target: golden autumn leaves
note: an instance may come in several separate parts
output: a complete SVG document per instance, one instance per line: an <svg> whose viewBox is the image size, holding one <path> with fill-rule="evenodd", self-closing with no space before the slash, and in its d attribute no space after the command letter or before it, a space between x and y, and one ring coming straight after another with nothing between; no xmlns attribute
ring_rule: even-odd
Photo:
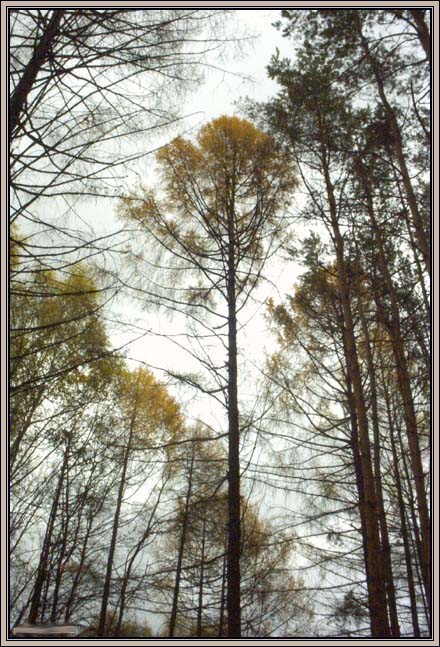
<svg viewBox="0 0 440 647"><path fill-rule="evenodd" d="M219 261L224 257L232 233L237 262L250 258L257 250L261 255L264 236L274 234L275 219L281 209L288 205L291 192L296 184L294 169L287 153L280 148L273 139L246 120L236 117L222 116L203 126L200 130L195 142L179 137L158 152L157 159L161 180L160 189L154 193L145 187L123 198L119 206L119 213L123 218L140 223L160 242L181 254ZM233 223L232 231L229 226L231 219Z"/></svg>

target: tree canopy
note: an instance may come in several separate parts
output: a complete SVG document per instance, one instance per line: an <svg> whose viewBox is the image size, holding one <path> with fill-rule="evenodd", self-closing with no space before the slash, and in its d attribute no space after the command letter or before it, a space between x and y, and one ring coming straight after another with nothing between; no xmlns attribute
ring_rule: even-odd
<svg viewBox="0 0 440 647"><path fill-rule="evenodd" d="M10 7L10 210L9 235L9 540L11 625L82 622L81 638L406 639L432 639L431 354L430 20L434 12L427 8L290 8L269 11L283 47L266 63L272 90L264 100L241 99L234 114L222 114L158 143L153 138L181 118L184 92L202 87L203 67L212 63L209 51L226 49L237 40L227 18L241 9ZM95 233L92 198L107 205L108 233Z"/></svg>

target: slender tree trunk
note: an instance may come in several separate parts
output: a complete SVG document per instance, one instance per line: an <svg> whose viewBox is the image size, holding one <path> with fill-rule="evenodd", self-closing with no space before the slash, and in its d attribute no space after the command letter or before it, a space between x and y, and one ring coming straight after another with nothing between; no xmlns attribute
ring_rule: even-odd
<svg viewBox="0 0 440 647"><path fill-rule="evenodd" d="M102 637L106 635L107 611L112 576L114 555L116 548L122 502L125 489L127 472L131 448L132 439L134 434L134 427L137 410L137 406L139 394L138 384L137 383L136 399L134 405L133 413L130 422L130 426L128 439L123 458L122 472L119 484L115 512L113 522L112 533L108 557L102 597L100 615L98 627L98 636Z"/></svg>
<svg viewBox="0 0 440 647"><path fill-rule="evenodd" d="M219 623L218 637L223 637L224 629L224 623L225 601L226 584L227 566L227 535L225 538L224 556L223 559L222 580L220 600L220 604Z"/></svg>
<svg viewBox="0 0 440 647"><path fill-rule="evenodd" d="M31 605L28 618L28 623L36 623L38 618L41 602L43 588L48 576L48 569L50 558L50 551L54 527L59 505L59 501L64 479L64 473L66 468L67 458L66 452L63 458L63 462L49 518L41 553L39 565L35 582Z"/></svg>
<svg viewBox="0 0 440 647"><path fill-rule="evenodd" d="M184 514L182 522L182 527L179 545L174 588L172 607L169 625L169 636L170 638L174 637L178 608L178 602L183 560L188 523L189 509L190 500L192 493L192 484L195 450L193 444L188 483L185 502Z"/></svg>
<svg viewBox="0 0 440 647"><path fill-rule="evenodd" d="M425 277L420 260L419 255L416 253L412 230L409 222L407 220L407 229L410 241L411 249L413 253L413 256L417 271L418 282L422 293L424 308L425 309L424 314L426 318L426 321L430 321L431 314L430 299L428 295L425 283ZM430 366L431 358L429 350L424 340L422 340L423 330L417 334L417 338L421 350L425 359L425 363L428 371L430 371Z"/></svg>
<svg viewBox="0 0 440 647"><path fill-rule="evenodd" d="M52 560L52 553L49 557L48 566L46 573L46 576L43 589L44 589L41 598L39 620L40 622L44 622L46 618L46 610L49 605L49 589L52 582L52 578L53 572L51 560ZM54 546L55 541L52 545Z"/></svg>
<svg viewBox="0 0 440 647"><path fill-rule="evenodd" d="M52 15L39 41L35 47L31 58L27 64L21 77L11 96L9 107L9 130L10 136L13 135L20 122L22 116L30 93L32 89L38 74L44 64L48 59L62 18L66 10L57 9L52 12Z"/></svg>
<svg viewBox="0 0 440 647"><path fill-rule="evenodd" d="M419 604L422 605L424 615L427 627L429 628L431 621L431 610L428 606L426 596L424 592L423 579L420 570L420 559L414 558L414 569L417 577L418 595ZM409 532L409 541L412 547L412 553L416 556L420 546L417 542L417 538L415 532ZM405 515L408 528L410 525L409 512L405 509ZM411 522L414 523L415 514L411 514ZM414 531L414 526L412 526L413 531Z"/></svg>
<svg viewBox="0 0 440 647"><path fill-rule="evenodd" d="M379 519L382 551L381 556L383 572L386 579L386 588L391 628L391 636L400 638L400 631L398 619L391 555L391 549L389 541L388 528L383 497L380 448L381 446L377 400L376 376L368 326L365 317L359 280L359 266L356 274L358 282L358 309L365 345L365 352L368 368L370 388L371 415L374 441L373 447L374 465L374 474L376 486L376 494L379 511Z"/></svg>
<svg viewBox="0 0 440 647"><path fill-rule="evenodd" d="M200 566L199 587L198 604L197 623L197 628L196 633L197 637L202 637L202 620L203 598L204 567L205 553L206 531L206 525L205 510L203 513L202 539L201 552L201 561Z"/></svg>
<svg viewBox="0 0 440 647"><path fill-rule="evenodd" d="M431 273L431 263L430 254L429 237L425 230L415 194L413 188L404 153L402 137L395 112L387 98L383 78L378 63L370 51L369 45L363 34L361 20L359 15L359 11L355 11L358 32L365 55L371 66L375 79L380 99L386 112L389 125L393 141L394 150L398 163L409 208L411 212L417 243L429 276Z"/></svg>
<svg viewBox="0 0 440 647"><path fill-rule="evenodd" d="M117 625L115 631L116 635L120 634L125 610L127 589L130 579L132 569L137 556L138 556L150 534L154 517L166 484L168 479L165 479L162 484L155 503L150 515L147 526L141 538L135 547L126 568L121 588L119 608Z"/></svg>
<svg viewBox="0 0 440 647"><path fill-rule="evenodd" d="M379 519L378 508L372 464L369 435L368 421L355 339L353 316L350 303L349 286L344 257L343 239L339 228L336 202L327 164L323 158L323 169L325 180L335 247L340 299L344 318L344 340L347 356L347 372L350 377L356 409L359 434L359 442L365 497L366 546L368 555L367 582L372 637L390 637L390 631L387 613L386 594L384 584L383 575L380 571L378 559L381 549L378 523ZM325 133L322 133L324 142Z"/></svg>
<svg viewBox="0 0 440 647"><path fill-rule="evenodd" d="M399 465L394 435L395 433L393 420L391 414L389 399L385 383L384 385L384 395L390 432L390 437L393 460L394 474L399 512L401 532L404 548L405 560L407 576L408 590L410 601L412 624L413 625L414 637L420 637L420 629L418 619L417 602L411 558L411 554L408 536L408 531L405 512L405 503L403 495Z"/></svg>
<svg viewBox="0 0 440 647"><path fill-rule="evenodd" d="M234 221L234 215L231 209L228 219L229 236L227 293L228 303L228 422L229 429L228 442L228 540L227 596L228 637L241 638L240 553L241 549L240 526L240 473L239 450L239 426L237 372L237 341L235 255Z"/></svg>
<svg viewBox="0 0 440 647"><path fill-rule="evenodd" d="M66 605L64 617L65 623L69 620L74 608L76 600L76 593L79 587L85 571L87 552L89 541L94 525L95 517L99 515L103 508L106 501L102 495L97 506L93 512L87 510L87 498L94 489L94 485L96 476L95 469L98 463L94 462L93 467L88 476L88 480L83 493L84 498L82 506L78 510L78 519L77 523L78 533L80 532L82 521L85 517L86 522L85 533L80 542L81 547L79 561L77 565L75 574Z"/></svg>
<svg viewBox="0 0 440 647"><path fill-rule="evenodd" d="M415 561L417 565L417 572L420 573L419 567L421 567L423 560L422 542L421 540L418 522L418 517L416 509L416 503L413 491L413 483L408 466L407 457L407 447L403 445L403 440L401 432L399 428L397 433L399 445L401 462L403 470L405 488L407 500L406 511L411 520L411 526L415 549L414 554L416 558ZM422 577L418 577L418 581L421 588L424 588ZM396 419L396 412L394 408L394 416Z"/></svg>
<svg viewBox="0 0 440 647"><path fill-rule="evenodd" d="M423 547L418 524L418 516L416 508L416 502L413 491L413 481L408 467L407 454L407 448L403 443L402 435L399 428L398 433L398 438L401 461L406 487L407 504L405 507L405 512L406 518L410 517L411 521L411 531L410 535L413 548L415 568L417 575L417 579L420 590L420 597L422 598L426 620L429 625L431 614L431 608L427 601L423 572ZM393 416L397 419L395 408Z"/></svg>
<svg viewBox="0 0 440 647"><path fill-rule="evenodd" d="M397 296L387 263L382 233L376 219L370 190L368 186L365 169L360 159L358 166L365 196L373 234L377 247L379 267L387 289L391 308L391 322L384 314L379 294L375 297L380 316L386 326L391 338L394 357L396 364L396 376L403 405L410 456L411 467L414 475L419 519L420 520L422 547L422 570L426 595L430 606L431 585L430 556L431 552L430 537L431 529L419 439L417 422L408 367L405 354Z"/></svg>
<svg viewBox="0 0 440 647"><path fill-rule="evenodd" d="M362 470L361 455L359 445L359 437L356 407L354 399L352 386L349 372L346 372L345 380L346 384L347 401L350 418L350 445L352 453L356 485L358 496L358 506L361 525L361 531L366 580L369 581L369 556L367 546L367 530L365 500L365 488ZM344 351L345 364L348 365L348 356L344 336L344 322L342 316L338 321L340 326L342 342Z"/></svg>
<svg viewBox="0 0 440 647"><path fill-rule="evenodd" d="M77 590L81 580L83 572L89 539L93 524L93 519L91 516L87 525L86 533L82 542L81 550L81 554L67 602L65 607L64 622L69 622Z"/></svg>
<svg viewBox="0 0 440 647"><path fill-rule="evenodd" d="M395 181L402 209L401 213L404 219L409 240L412 254L417 271L418 279L424 302L426 318L429 320L431 315L430 300L427 290L426 282L428 278L424 269L424 265L423 258L421 258L417 243L414 237L414 229L410 215L408 212L407 204L405 200L404 189L402 186L402 179L393 161L393 153L390 146L387 146L387 152L390 163L390 169Z"/></svg>
<svg viewBox="0 0 440 647"><path fill-rule="evenodd" d="M67 551L67 547L69 527L69 518L68 499L69 493L68 480L66 477L66 495L64 521L62 525L62 529L61 544L58 556L54 579L54 586L52 604L51 619L50 617L51 622L56 622L57 618L58 604L59 593L64 569L65 563L65 556Z"/></svg>
<svg viewBox="0 0 440 647"><path fill-rule="evenodd" d="M58 606L58 600L63 576L67 565L78 545L78 542L80 530L80 518L77 522L73 533L69 542L68 531L69 529L70 517L64 526L62 550L61 553L61 558L58 562L57 571L55 577L56 587L55 585L54 596L53 609L55 609L55 614L52 612L55 618L57 616Z"/></svg>
<svg viewBox="0 0 440 647"><path fill-rule="evenodd" d="M358 505L361 524L361 533L366 577L367 583L370 579L369 570L369 555L367 545L367 526L366 521L365 498L364 484L362 472L361 456L360 454L358 432L357 418L351 383L347 375L347 393L350 416L351 437L350 442L353 458L353 462L356 484L358 495Z"/></svg>

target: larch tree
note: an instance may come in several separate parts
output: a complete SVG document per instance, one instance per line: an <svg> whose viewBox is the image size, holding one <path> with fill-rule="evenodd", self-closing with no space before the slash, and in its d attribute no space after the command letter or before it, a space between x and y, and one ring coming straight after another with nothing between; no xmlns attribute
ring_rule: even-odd
<svg viewBox="0 0 440 647"><path fill-rule="evenodd" d="M186 468L187 488L178 501L176 514L172 522L175 531L168 533L159 548L160 557L169 561L169 553L177 553L177 570L180 588L178 592L171 576L166 585L163 575L159 576L157 586L163 599L173 599L172 607L173 631L164 631L163 635L179 637L223 637L227 635L225 594L228 505L222 467L226 457L220 445L204 442L187 449L191 452ZM274 526L262 518L256 507L242 497L241 569L242 631L242 637L266 637L277 634L282 626L285 635L298 635L303 624L311 620L313 614L310 597L302 590L302 582L291 574L292 559L295 549L295 536L291 533L277 532Z"/></svg>
<svg viewBox="0 0 440 647"><path fill-rule="evenodd" d="M46 612L58 617L58 599L66 563L79 548L89 504L89 480L101 479L104 484L108 475L98 429L103 416L112 375L121 361L110 352L108 339L102 318L99 290L88 267L78 264L67 276L51 271L30 273L25 284L14 277L12 282L17 295L11 307L10 363L11 369L10 481L11 493L11 563L19 565L23 554L39 553L37 568L28 602L30 620L34 621ZM45 524L43 546L39 546L35 523L35 508L40 508L39 531ZM14 614L23 615L27 607L20 594L14 601ZM48 593L54 584L52 611L48 611ZM34 527L33 549L29 553L29 538ZM103 469L97 465L97 454L101 454ZM30 282L34 289L31 297L27 288ZM101 488L95 483L95 497ZM34 565L34 556L28 563Z"/></svg>
<svg viewBox="0 0 440 647"><path fill-rule="evenodd" d="M157 158L162 180L162 196L156 196L146 188L123 199L119 211L144 241L143 246L148 255L148 245L161 251L166 261L160 265L182 270L180 275L189 277L181 298L173 301L166 291L165 302L182 310L185 302L206 320L212 315L217 315L220 326L227 330L222 341L227 356L225 376L222 367L216 369L216 378L221 381L217 391L223 395L228 419L228 504L229 508L228 535L227 601L229 637L239 637L241 631L240 600L240 422L238 405L237 316L246 304L261 277L264 265L283 229L282 213L296 184L295 172L289 156L273 139L242 118L223 116L202 127L195 143L180 137L159 152ZM154 287L146 286L145 293L154 292ZM162 297L159 293L154 299L159 303ZM162 281L167 272L161 268ZM174 284L169 280L167 289Z"/></svg>
<svg viewBox="0 0 440 647"><path fill-rule="evenodd" d="M110 595L114 562L121 522L124 497L130 485L130 469L133 453L151 452L155 444L170 442L178 437L182 429L183 421L178 405L168 393L165 387L157 382L153 375L144 369L139 369L134 373L126 371L120 373L118 383L119 399L124 418L120 425L123 434L109 441L119 453L120 468L108 555L101 604L97 635L102 636L107 635L107 611Z"/></svg>

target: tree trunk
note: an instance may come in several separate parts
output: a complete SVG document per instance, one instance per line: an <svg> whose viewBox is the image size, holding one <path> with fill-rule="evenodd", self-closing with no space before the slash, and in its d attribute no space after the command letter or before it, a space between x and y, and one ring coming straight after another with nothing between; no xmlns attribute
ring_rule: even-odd
<svg viewBox="0 0 440 647"><path fill-rule="evenodd" d="M365 504L365 491L362 472L361 458L359 446L358 428L356 411L355 406L352 389L349 377L347 375L347 394L350 416L350 423L351 435L350 442L353 458L353 463L355 475L356 485L358 496L358 505L361 524L361 532L366 578L367 582L369 581L369 556L367 546L367 530Z"/></svg>
<svg viewBox="0 0 440 647"><path fill-rule="evenodd" d="M390 432L391 447L392 451L394 472L394 477L396 488L402 538L404 546L405 561L407 576L408 590L410 601L412 624L413 625L414 637L420 637L420 629L418 620L417 601L411 559L411 554L408 536L408 530L406 521L405 504L402 488L400 472L394 435L394 427L387 390L384 384L384 394Z"/></svg>
<svg viewBox="0 0 440 647"><path fill-rule="evenodd" d="M413 549L415 568L417 575L418 584L420 588L420 592L423 602L426 620L429 625L431 615L430 605L428 606L423 575L423 550L418 523L418 515L416 509L416 502L414 498L413 487L413 480L410 475L407 460L407 448L403 443L402 435L399 428L398 433L398 439L400 451L400 455L406 487L407 503L405 507L405 513L407 520L409 515L411 522L411 531L410 535ZM394 410L394 417L397 418L395 408Z"/></svg>
<svg viewBox="0 0 440 647"><path fill-rule="evenodd" d="M352 385L359 432L359 442L365 497L365 505L366 545L368 557L367 576L368 600L370 612L371 629L373 637L390 637L390 632L387 614L386 597L383 578L378 560L381 548L378 523L379 519L378 508L372 464L370 446L368 421L356 346L353 317L351 309L348 280L344 256L343 240L338 223L336 202L327 164L323 158L323 168L329 205L332 230L334 238L339 286L338 290L343 313L344 325L344 343L347 355L347 371Z"/></svg>
<svg viewBox="0 0 440 647"><path fill-rule="evenodd" d="M408 10L415 22L419 39L422 46L426 54L428 61L430 61L431 55L431 41L429 29L424 19L425 15L425 9L408 9Z"/></svg>
<svg viewBox="0 0 440 647"><path fill-rule="evenodd" d="M82 543L81 554L80 558L69 595L65 608L64 621L67 622L70 620L76 593L82 576L88 544L93 524L93 519L91 516L87 525L86 533Z"/></svg>
<svg viewBox="0 0 440 647"><path fill-rule="evenodd" d="M70 493L69 482L69 471L67 467L65 480L66 482L64 511L62 511L62 527L61 544L58 556L54 580L54 587L50 622L57 622L58 601L60 588L64 569L66 560L65 559L67 548L69 528L69 497Z"/></svg>
<svg viewBox="0 0 440 647"><path fill-rule="evenodd" d="M239 451L239 421L237 387L237 333L236 310L235 242L234 231L234 215L232 211L228 218L228 233L229 237L227 290L228 306L228 408L228 536L227 600L228 632L228 638L241 638L240 564L241 539L240 534L240 474Z"/></svg>
<svg viewBox="0 0 440 647"><path fill-rule="evenodd" d="M222 580L220 600L219 626L218 633L218 637L223 637L224 629L224 623L225 601L226 580L227 570L227 535L225 539L224 555L223 559Z"/></svg>
<svg viewBox="0 0 440 647"><path fill-rule="evenodd" d="M403 143L401 133L394 110L388 101L385 91L384 82L377 61L372 55L367 41L363 34L361 20L359 15L359 11L355 11L358 32L365 55L371 66L375 79L379 95L387 116L388 122L392 137L394 150L398 163L410 211L411 211L417 244L422 255L425 266L429 275L431 274L431 263L430 254L429 237L425 231L422 219L412 185L403 150Z"/></svg>
<svg viewBox="0 0 440 647"><path fill-rule="evenodd" d="M377 399L376 376L368 326L365 317L359 280L359 263L356 274L358 283L358 311L365 343L365 352L369 374L371 410L374 443L373 447L374 465L374 475L376 486L376 494L379 512L379 519L382 551L380 555L384 576L386 580L386 589L391 627L391 636L400 638L400 631L398 619L391 555L391 549L389 541L388 529L383 496L380 449L381 445Z"/></svg>
<svg viewBox="0 0 440 647"><path fill-rule="evenodd" d="M202 637L202 619L203 597L204 566L205 554L206 528L205 512L203 512L202 542L201 549L201 558L200 569L199 586L198 605L197 622L197 626L196 633L197 637Z"/></svg>
<svg viewBox="0 0 440 647"><path fill-rule="evenodd" d="M172 608L169 625L169 637L174 637L175 626L177 617L179 592L184 552L188 522L189 505L192 492L192 482L195 451L194 445L193 443L188 484L185 502L184 517L183 515L181 535L179 545L174 588Z"/></svg>
<svg viewBox="0 0 440 647"><path fill-rule="evenodd" d="M417 423L411 385L411 381L405 355L403 338L401 328L399 308L395 288L387 264L382 233L376 219L371 195L366 178L366 171L361 160L358 166L365 196L373 234L377 247L379 269L386 285L391 307L391 321L388 320L383 311L380 295L375 296L379 314L390 335L396 367L396 376L403 405L404 415L410 452L410 460L415 482L418 511L420 522L422 546L422 570L426 595L430 606L431 586L430 555L431 551L430 540L430 517L428 508Z"/></svg>
<svg viewBox="0 0 440 647"><path fill-rule="evenodd" d="M103 590L99 622L98 627L98 636L104 637L106 634L107 610L110 590L114 556L116 548L122 502L125 488L128 465L131 449L131 444L134 433L134 425L136 416L139 393L139 389L137 389L133 412L130 423L129 435L124 453L121 477L119 484L115 512L113 522L112 534L107 562L106 572Z"/></svg>
<svg viewBox="0 0 440 647"><path fill-rule="evenodd" d="M151 512L146 529L141 538L135 547L127 565L121 587L119 608L117 625L115 631L117 636L120 632L122 625L125 609L128 585L130 581L131 572L135 561L138 555L142 549L151 532L153 520L162 495L168 479L165 479L162 484L155 503Z"/></svg>
<svg viewBox="0 0 440 647"><path fill-rule="evenodd" d="M64 474L67 459L65 454L63 458L63 462L57 485L56 491L49 518L41 553L39 565L36 578L28 620L29 623L37 623L41 603L41 598L43 587L48 575L48 567L50 559L50 551L54 526L58 510L60 496L64 479Z"/></svg>
<svg viewBox="0 0 440 647"><path fill-rule="evenodd" d="M53 11L47 26L33 52L32 56L11 96L9 107L9 133L11 138L19 124L27 102L28 97L31 92L37 76L43 65L47 61L61 21L65 11L59 9Z"/></svg>

